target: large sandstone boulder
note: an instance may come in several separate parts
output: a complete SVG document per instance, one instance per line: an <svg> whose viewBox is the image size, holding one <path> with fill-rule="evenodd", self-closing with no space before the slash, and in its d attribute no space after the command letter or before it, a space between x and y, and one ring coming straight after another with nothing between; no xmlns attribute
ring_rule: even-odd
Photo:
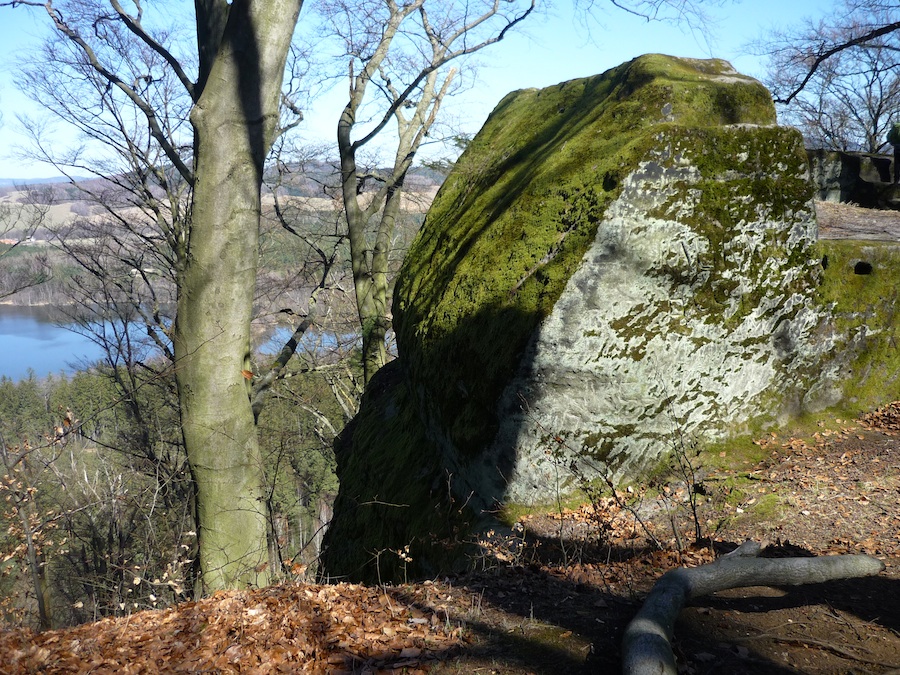
<svg viewBox="0 0 900 675"><path fill-rule="evenodd" d="M810 404L807 385L827 340L816 338L824 315L810 299L822 270L813 248L816 230L805 150L799 133L776 126L770 95L759 82L736 73L728 63L646 55L600 75L543 89L513 92L501 101L439 192L398 279L393 305L400 358L374 380L359 416L344 434L338 456L341 489L324 563L329 574L373 578L412 568L429 573L460 557L447 549L464 531L485 527L485 518L505 502L546 502L573 489L575 473L633 475L651 466L682 437L714 437L765 415L783 414Z"/></svg>

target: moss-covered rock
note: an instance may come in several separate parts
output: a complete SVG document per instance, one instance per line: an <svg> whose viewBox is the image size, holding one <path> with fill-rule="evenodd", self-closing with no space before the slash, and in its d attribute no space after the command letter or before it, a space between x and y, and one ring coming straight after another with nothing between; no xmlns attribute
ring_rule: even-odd
<svg viewBox="0 0 900 675"><path fill-rule="evenodd" d="M334 506L336 515L326 535L325 574L329 579L361 579L377 582L433 575L465 564L466 545L475 516L465 503L457 500L451 491L440 453L436 452L410 394L398 361L393 361L376 373L364 397L360 412L343 431L336 444L337 474L345 477Z"/></svg>
<svg viewBox="0 0 900 675"><path fill-rule="evenodd" d="M328 574L385 579L385 551L409 550L404 571L428 574L464 560L465 549L440 545L481 527L504 502L544 502L571 489L572 474L598 470L633 474L651 465L679 433L713 437L760 418L830 403L842 394L836 370L820 371L828 351L842 340L831 316L834 304L818 299L822 275L805 151L798 133L777 127L769 93L757 81L737 74L727 63L647 55L597 76L542 89L514 92L502 100L441 189L396 281L394 311L400 358L369 395L358 418L345 433L339 460L341 490L324 562Z"/></svg>
<svg viewBox="0 0 900 675"><path fill-rule="evenodd" d="M394 314L400 349L415 382L426 388L431 413L462 453L472 458L484 448L484 440L496 431L496 401L539 322L548 315L594 239L606 210L620 195L626 178L653 149L668 145L657 134L732 124L772 125L776 116L768 92L757 81L738 75L724 60L701 61L649 54L596 77L567 82L545 89L513 92L502 100L459 161L430 209L426 224L409 253L395 293Z"/></svg>
<svg viewBox="0 0 900 675"><path fill-rule="evenodd" d="M820 330L820 339L829 345L827 357L819 363L817 374L806 393L808 403L805 407L827 405L836 409L838 416L850 419L900 397L900 282L900 244L895 242L836 240L819 242L816 250L825 269L822 283L816 290L814 300L829 311L831 318Z"/></svg>

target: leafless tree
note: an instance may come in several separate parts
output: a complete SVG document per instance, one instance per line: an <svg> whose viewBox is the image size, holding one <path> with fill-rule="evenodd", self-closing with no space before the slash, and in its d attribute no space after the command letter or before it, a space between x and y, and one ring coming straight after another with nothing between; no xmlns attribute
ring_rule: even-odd
<svg viewBox="0 0 900 675"><path fill-rule="evenodd" d="M817 20L806 20L802 25L783 31L776 32L768 39L759 42L754 46L759 54L769 54L790 66L795 75L781 90L774 92L776 103L789 103L800 94L822 66L840 53L854 48L880 44L879 40L900 31L900 16L896 2L884 0L844 0L838 10L830 12L829 18Z"/></svg>
<svg viewBox="0 0 900 675"><path fill-rule="evenodd" d="M782 120L799 128L810 146L844 150L881 151L887 144L887 132L900 114L900 34L896 30L899 8L881 2L845 0L839 11L832 12L828 19L808 20L801 26L783 31L756 45L757 51L770 57L766 82L780 108Z"/></svg>
<svg viewBox="0 0 900 675"><path fill-rule="evenodd" d="M349 237L357 311L362 334L364 376L367 382L387 358L386 341L391 319L388 272L392 239L400 212L404 183L419 149L427 142L445 98L452 93L457 70L449 65L502 40L505 35L533 12L537 1L482 0L476 3L379 0L321 0L315 7L330 24L331 31L338 37L349 83L349 95L337 125L342 197ZM392 133L392 156L385 168L366 171L360 160L363 154Z"/></svg>
<svg viewBox="0 0 900 675"><path fill-rule="evenodd" d="M165 477L134 465L143 458L126 456L90 438L68 431L12 446L0 442L0 461L5 474L0 479L0 493L3 497L0 518L18 540L18 546L4 547L4 561L21 560L22 576L28 579L28 592L14 593L27 614L29 598L34 597L41 630L162 605L190 597L197 545L189 499L172 499L172 494L189 484L184 466L180 475ZM16 565L5 565L3 576L15 571Z"/></svg>
<svg viewBox="0 0 900 675"><path fill-rule="evenodd" d="M277 139L271 155L271 166L266 179L267 197L264 203L264 235L261 251L261 261L281 254L283 258L263 267L259 283L257 305L278 316L259 319L269 325L291 325L291 336L282 344L271 365L261 371L261 376L254 384L253 409L257 417L272 386L280 377L325 367L329 368L350 358L357 341L354 316L348 299L352 294L352 282L348 271L347 236L339 203L328 190L320 166L321 149L308 146L287 133ZM290 374L285 368L294 353L300 353L302 364ZM284 240L278 233L289 233L291 248L290 260L284 257Z"/></svg>
<svg viewBox="0 0 900 675"><path fill-rule="evenodd" d="M127 226L117 245L127 248L129 237L168 259L177 291L177 309L170 335L178 388L181 429L195 484L203 591L238 585L265 583L268 578L263 468L251 405L250 323L255 287L264 160L282 124L281 107L285 66L302 0L197 0L190 12L178 5L170 16L145 17L142 2L68 0L56 3L13 0L0 6L33 6L45 11L57 34L27 69L26 85L49 109L80 130L87 143L60 157L56 149L41 143L40 128L34 127L38 151L59 164L115 179L129 208L110 208L106 216ZM170 27L188 25L193 31Z"/></svg>
<svg viewBox="0 0 900 675"><path fill-rule="evenodd" d="M725 0L577 0L574 4L576 13L586 23L601 21L608 14L607 9L620 10L650 22L655 21L674 22L692 30L700 30L708 26L710 19L705 6L721 6Z"/></svg>
<svg viewBox="0 0 900 675"><path fill-rule="evenodd" d="M18 534L21 542L17 550L7 556L5 561L16 556L24 558L32 592L37 606L39 630L47 630L53 628L53 618L50 587L45 556L50 525L36 503L35 496L37 491L35 476L29 465L29 456L34 449L26 442L21 445L8 445L0 434L0 459L4 473L0 480L0 492L10 511L9 531Z"/></svg>

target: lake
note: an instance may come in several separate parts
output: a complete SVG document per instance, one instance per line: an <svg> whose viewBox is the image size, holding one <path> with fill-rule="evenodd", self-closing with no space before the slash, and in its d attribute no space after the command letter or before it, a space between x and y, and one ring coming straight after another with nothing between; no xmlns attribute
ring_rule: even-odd
<svg viewBox="0 0 900 675"><path fill-rule="evenodd" d="M15 380L23 379L32 369L37 377L44 377L49 374L72 373L100 359L103 355L101 348L84 335L75 332L59 324L66 319L56 308L49 306L28 306L0 305L0 375ZM270 356L276 354L292 333L292 329L283 327L271 330L263 338L259 351ZM338 339L330 335L320 335L308 332L301 343L306 350L333 349ZM342 341L352 340L354 336L343 336Z"/></svg>
<svg viewBox="0 0 900 675"><path fill-rule="evenodd" d="M60 317L59 312L50 307L41 306L35 307L0 305L0 375L16 380L26 377L30 368L39 377L62 372L70 374L86 364L98 360L102 354L100 347L84 336L60 326L57 321Z"/></svg>

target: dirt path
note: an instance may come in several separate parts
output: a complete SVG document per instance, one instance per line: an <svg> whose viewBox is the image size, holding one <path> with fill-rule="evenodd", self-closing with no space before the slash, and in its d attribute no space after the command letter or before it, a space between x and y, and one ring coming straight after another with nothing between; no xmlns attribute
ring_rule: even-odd
<svg viewBox="0 0 900 675"><path fill-rule="evenodd" d="M900 670L900 472L897 465L900 449L895 430L879 428L884 421L896 426L896 414L887 420L874 418L868 426L839 424L837 433L821 434L811 443L795 440L771 439L772 455L751 472L760 477L757 495L777 495L779 505L771 517L749 518L737 523L733 531L743 537L790 542L771 549L773 555L818 555L865 552L884 560L888 569L879 577L788 589L737 589L700 601L683 613L677 628L687 672L780 673L883 673Z"/></svg>
<svg viewBox="0 0 900 675"><path fill-rule="evenodd" d="M854 205L826 202L815 202L820 239L857 239L887 241L900 241L900 211L866 209Z"/></svg>
<svg viewBox="0 0 900 675"><path fill-rule="evenodd" d="M740 471L717 471L701 481L707 496L699 512L707 528L725 523L712 543L718 554L749 538L771 542L765 554L771 557L865 552L881 558L888 567L879 577L789 588L745 588L698 600L683 611L676 626L675 649L681 673L844 673L900 673L900 437L900 413L897 408L863 422L835 420L809 440L772 436L758 442L770 454L760 463ZM599 532L590 509L567 513L563 519L548 517L526 519L531 548L519 554L518 564L469 578L463 585L459 616L468 618L470 645L464 654L441 665L435 672L554 673L554 658L570 673L619 673L621 634L645 594L663 572L680 564L695 565L713 559L709 548L690 548L680 553L648 550L649 540L629 518L607 502L600 518L614 517L617 525L607 547L593 545ZM685 542L691 538L691 520L684 508L683 488L674 488L667 497ZM666 509L659 509L649 526L660 541L675 544Z"/></svg>

